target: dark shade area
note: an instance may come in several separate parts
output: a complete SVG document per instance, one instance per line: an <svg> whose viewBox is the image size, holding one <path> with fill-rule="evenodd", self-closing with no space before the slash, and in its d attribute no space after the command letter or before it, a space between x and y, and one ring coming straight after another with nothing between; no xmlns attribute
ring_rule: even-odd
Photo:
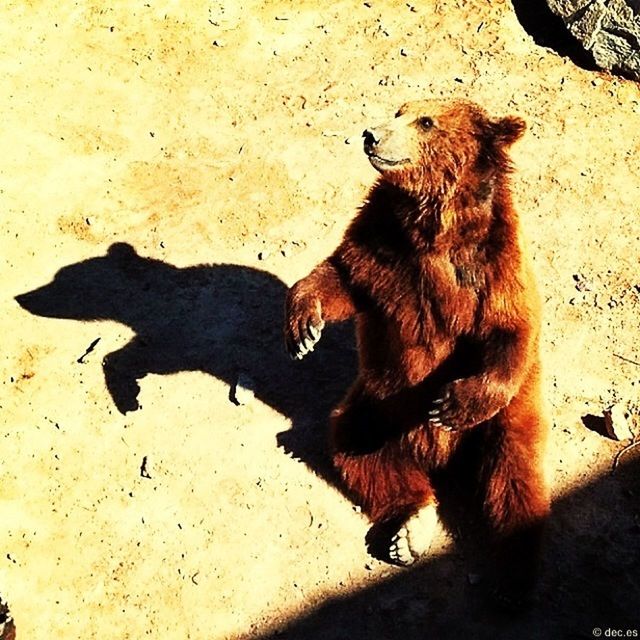
<svg viewBox="0 0 640 640"><path fill-rule="evenodd" d="M566 27L561 18L555 15L544 0L511 0L518 19L523 28L533 39L537 45L551 49L563 57L568 57L576 65L587 70L598 70L590 53L586 51Z"/></svg>
<svg viewBox="0 0 640 640"><path fill-rule="evenodd" d="M536 598L530 608L518 614L501 613L489 605L480 586L471 585L468 576L478 569L459 547L451 554L423 562L414 568L397 573L391 578L352 594L329 597L303 617L280 625L262 635L253 634L245 639L275 640L456 640L467 638L478 640L589 640L595 637L634 637L612 633L640 630L640 457L636 455L634 459L620 466L615 473L601 478L557 501L554 505L544 553L544 566Z"/></svg>

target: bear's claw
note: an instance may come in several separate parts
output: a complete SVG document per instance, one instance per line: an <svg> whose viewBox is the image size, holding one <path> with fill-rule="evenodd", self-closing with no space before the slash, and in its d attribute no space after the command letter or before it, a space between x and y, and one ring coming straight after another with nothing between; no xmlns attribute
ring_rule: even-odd
<svg viewBox="0 0 640 640"><path fill-rule="evenodd" d="M314 324L309 319L306 324L302 329L298 328L297 336L292 339L288 339L286 343L287 350L291 358L295 360L300 360L309 353L313 351L321 336L324 325L322 321L318 324Z"/></svg>
<svg viewBox="0 0 640 640"><path fill-rule="evenodd" d="M446 422L446 415L450 412L452 405L452 399L450 390L446 390L443 396L433 401L433 408L428 411L428 419L430 424L443 429L445 431L451 431L455 430L455 426Z"/></svg>
<svg viewBox="0 0 640 640"><path fill-rule="evenodd" d="M319 300L306 298L293 295L290 300L287 309L288 328L286 332L285 343L286 349L292 359L299 360L312 351L320 338L325 324L321 315L321 308Z"/></svg>

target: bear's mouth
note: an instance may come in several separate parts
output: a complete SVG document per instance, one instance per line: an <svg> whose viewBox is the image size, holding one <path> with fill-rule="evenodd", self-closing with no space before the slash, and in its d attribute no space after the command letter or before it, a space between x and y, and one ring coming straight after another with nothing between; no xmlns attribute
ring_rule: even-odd
<svg viewBox="0 0 640 640"><path fill-rule="evenodd" d="M396 160L382 157L374 153L369 153L368 156L370 163L377 169L382 169L399 166L400 165L407 164L410 160L407 158Z"/></svg>

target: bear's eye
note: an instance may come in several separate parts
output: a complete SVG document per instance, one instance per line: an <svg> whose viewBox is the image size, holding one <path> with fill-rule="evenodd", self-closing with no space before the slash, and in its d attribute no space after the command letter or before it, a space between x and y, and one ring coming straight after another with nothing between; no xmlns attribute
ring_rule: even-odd
<svg viewBox="0 0 640 640"><path fill-rule="evenodd" d="M420 127L426 130L432 128L434 123L433 122L432 118L428 117L429 116L425 116L418 119L418 123Z"/></svg>

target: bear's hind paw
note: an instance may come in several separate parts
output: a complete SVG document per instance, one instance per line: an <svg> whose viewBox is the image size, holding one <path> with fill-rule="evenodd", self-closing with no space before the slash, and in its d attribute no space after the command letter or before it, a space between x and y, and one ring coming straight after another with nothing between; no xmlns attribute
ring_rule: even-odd
<svg viewBox="0 0 640 640"><path fill-rule="evenodd" d="M392 537L389 549L389 558L393 563L403 566L409 566L428 551L436 528L437 516L435 505L431 504L422 508L404 522Z"/></svg>

